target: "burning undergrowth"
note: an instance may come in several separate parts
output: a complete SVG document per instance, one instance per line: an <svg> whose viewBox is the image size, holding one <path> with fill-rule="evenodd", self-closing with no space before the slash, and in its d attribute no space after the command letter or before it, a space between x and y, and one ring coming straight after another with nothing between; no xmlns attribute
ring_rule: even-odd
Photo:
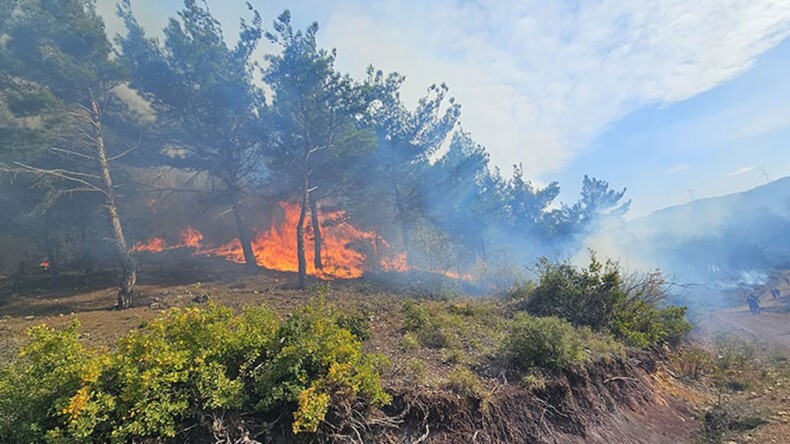
<svg viewBox="0 0 790 444"><path fill-rule="evenodd" d="M325 280L358 278L367 272L388 273L400 273L413 272L419 275L421 271L408 264L406 253L393 248L389 242L373 231L365 231L354 226L343 210L322 211L315 214L320 231L317 235L313 225L308 226L305 233L309 246L305 252L307 274ZM290 272L297 272L299 268L297 249L297 229L300 209L297 204L280 201L277 205L278 214L268 229L254 231L251 243L258 266L271 270ZM245 255L240 241L237 237L224 244L212 246L201 231L190 226L180 230L176 241L170 242L163 237L154 237L137 243L131 248L132 252L155 254L170 250L187 249L195 256L221 257L231 262L245 264ZM471 281L471 275L445 270L435 272L451 279Z"/></svg>

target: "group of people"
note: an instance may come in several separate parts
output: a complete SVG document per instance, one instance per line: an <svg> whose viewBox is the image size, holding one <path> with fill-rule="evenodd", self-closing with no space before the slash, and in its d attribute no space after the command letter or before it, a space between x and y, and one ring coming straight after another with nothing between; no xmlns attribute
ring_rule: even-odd
<svg viewBox="0 0 790 444"><path fill-rule="evenodd" d="M762 310L760 303L759 297L750 292L746 299L747 304L750 310L753 315L759 315ZM777 287L773 287L769 292L773 299L777 299L781 297L781 291Z"/></svg>

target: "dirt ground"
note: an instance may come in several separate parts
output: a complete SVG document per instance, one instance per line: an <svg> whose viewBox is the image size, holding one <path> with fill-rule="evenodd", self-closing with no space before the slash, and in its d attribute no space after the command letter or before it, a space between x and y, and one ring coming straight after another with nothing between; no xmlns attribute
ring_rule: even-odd
<svg viewBox="0 0 790 444"><path fill-rule="evenodd" d="M309 300L311 294L296 289L296 275L265 270L250 276L242 267L219 259L191 257L174 253L142 261L136 306L124 311L112 310L116 297L111 275L67 275L58 277L34 276L17 286L7 282L0 283L0 358L8 358L15 354L27 328L42 323L61 327L75 317L81 322L86 342L93 345L107 346L126 333L171 307L182 307L203 303L206 299L236 308L251 304L269 306L284 317ZM328 300L345 309L363 311L371 316L371 339L365 343L366 350L384 353L393 363L390 373L384 377L393 385L417 385L429 390L440 389L440 383L456 365L436 350L423 349L404 351L402 295L390 288L385 288L364 280L334 281ZM714 389L686 385L669 372L659 370L645 380L654 398L640 406L634 406L628 414L612 416L593 427L581 442L614 443L637 443L692 442L699 427L698 417L704 406L714 401ZM783 437L790 436L790 425L785 412L790 412L790 366L785 374L778 371L759 385L753 384L747 393L732 394L738 399L743 398L770 417L769 423L741 437L735 442L789 442ZM755 318L743 307L718 312L710 322L757 337L767 337L782 343L790 357L790 320L783 307L790 302L790 297L766 304L766 313ZM415 360L422 361L427 374L422 382L414 382L408 370ZM500 383L494 378L486 383L494 387ZM711 337L702 332L697 338ZM571 442L563 438L556 442Z"/></svg>
<svg viewBox="0 0 790 444"><path fill-rule="evenodd" d="M743 341L739 348L746 348L749 362L731 371L730 379L745 386L739 390L723 390L719 393L729 404L739 406L764 419L767 423L752 430L728 434L724 442L747 443L790 443L790 285L785 281L785 277L790 277L789 271L775 277L772 282L781 292L780 299L772 299L768 287L754 292L761 300L762 314L753 315L746 304L716 311L707 316L695 333L693 339L716 354L715 359L725 359L721 339L725 335L733 335ZM745 291L731 296L745 299Z"/></svg>

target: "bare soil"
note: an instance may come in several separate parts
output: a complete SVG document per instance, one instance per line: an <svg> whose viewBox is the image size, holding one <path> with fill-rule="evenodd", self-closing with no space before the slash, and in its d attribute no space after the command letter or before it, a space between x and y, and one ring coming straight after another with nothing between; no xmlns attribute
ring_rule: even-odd
<svg viewBox="0 0 790 444"><path fill-rule="evenodd" d="M763 310L760 315L753 315L746 304L713 312L707 316L695 333L695 340L714 353L716 359L721 360L725 351L717 339L728 334L742 339L747 347L752 347L747 352L750 357L745 364L732 369L725 380L716 381L726 386L717 392L724 402L750 412L767 422L753 430L729 433L725 438L725 442L784 443L790 442L790 288L784 277L790 277L790 271L775 276L775 282L782 295L779 299L773 299L767 288L763 293L755 292L760 299ZM742 385L738 390L727 389L731 381ZM745 292L729 296L745 299Z"/></svg>
<svg viewBox="0 0 790 444"><path fill-rule="evenodd" d="M384 287L366 279L350 281L334 281L328 299L343 309L367 312L371 318L371 338L365 344L366 350L384 353L393 363L384 378L386 387L394 396L393 404L381 413L401 417L404 421L396 432L389 431L374 442L419 442L442 443L472 442L607 443L649 443L690 442L699 430L697 403L705 396L685 385L666 371L660 355L634 352L627 359L594 365L580 374L567 375L551 382L544 391L529 392L503 374L486 375L489 356L470 356L491 399L484 408L479 399L462 396L446 388L447 375L458 365L438 350L425 348L409 349L404 347L403 310L404 297L397 289ZM264 270L250 275L242 266L211 258L193 258L176 251L143 260L135 307L125 310L113 310L117 295L111 275L33 276L15 286L8 281L0 285L0 358L10 358L23 342L25 329L40 323L56 326L66 325L73 317L80 320L87 343L97 346L110 346L119 337L169 308L195 305L206 299L238 309L249 304L266 304L284 317L308 301L311 294L297 289L296 275ZM416 361L422 361L425 375L417 381L409 367ZM463 302L493 304L492 299L477 298Z"/></svg>

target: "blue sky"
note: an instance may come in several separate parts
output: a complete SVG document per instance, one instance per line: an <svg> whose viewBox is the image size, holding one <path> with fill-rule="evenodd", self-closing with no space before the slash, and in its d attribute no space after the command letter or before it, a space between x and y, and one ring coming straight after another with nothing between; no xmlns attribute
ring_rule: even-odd
<svg viewBox="0 0 790 444"><path fill-rule="evenodd" d="M318 37L324 46L338 48L338 68L359 76L370 62L387 71L397 70L408 77L402 96L413 104L431 83L446 82L462 105L462 125L492 154L492 161L509 174L511 164L521 162L527 175L540 184L559 179L565 201L575 200L584 173L608 180L615 187L627 186L633 203L631 218L690 200L689 188L697 199L738 191L764 183L762 169L772 178L790 175L790 70L790 1L784 0L607 0L593 1L433 0L401 0L251 1L268 23L285 8L291 9L296 24L303 26L314 20L322 26ZM180 5L179 0L131 0L145 27L156 34ZM235 35L239 16L247 13L242 0L207 0L212 11L222 22L229 40ZM121 30L113 12L115 0L98 0L99 11L105 16L111 34Z"/></svg>
<svg viewBox="0 0 790 444"><path fill-rule="evenodd" d="M786 41L762 55L752 68L733 80L684 101L667 106L653 105L635 111L615 122L558 171L545 175L564 184L568 200L580 187L578 177L588 174L608 180L615 187L627 186L633 200L632 217L637 217L656 209L689 201L691 197L702 198L740 191L765 183L767 177L771 180L790 175L790 41Z"/></svg>

